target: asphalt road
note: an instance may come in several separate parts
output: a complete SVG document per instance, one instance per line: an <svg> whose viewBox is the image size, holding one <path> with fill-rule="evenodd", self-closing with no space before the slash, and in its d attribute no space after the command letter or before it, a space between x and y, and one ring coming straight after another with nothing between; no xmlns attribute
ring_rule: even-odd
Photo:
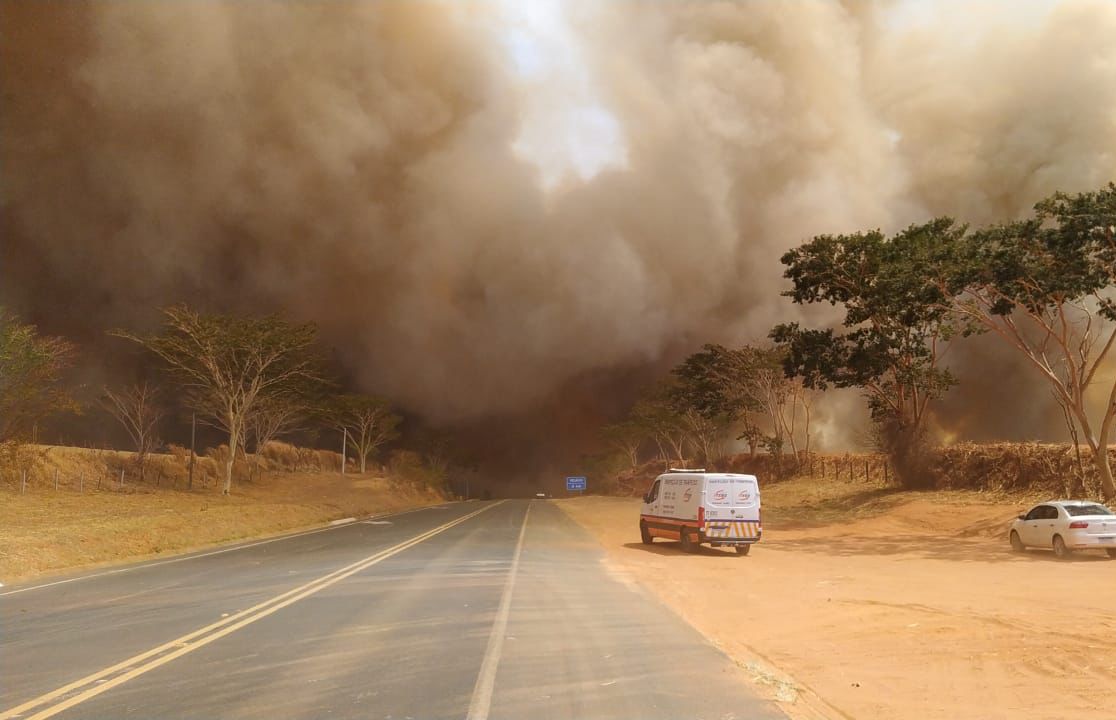
<svg viewBox="0 0 1116 720"><path fill-rule="evenodd" d="M609 574L596 543L554 505L543 500L446 505L238 548L68 578L54 585L0 587L0 718L188 718L565 719L766 719L785 716L755 695L731 661L652 597Z"/></svg>

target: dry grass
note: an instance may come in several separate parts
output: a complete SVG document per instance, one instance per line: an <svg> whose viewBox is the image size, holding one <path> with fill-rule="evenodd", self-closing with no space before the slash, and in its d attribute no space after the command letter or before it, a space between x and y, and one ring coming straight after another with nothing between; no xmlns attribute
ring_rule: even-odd
<svg viewBox="0 0 1116 720"><path fill-rule="evenodd" d="M824 477L802 476L780 482L762 484L765 524L772 524L782 527L803 527L838 523L878 516L907 503L916 501L939 505L984 506L1002 508L1006 505L1022 508L1049 498L1047 493L1040 489L1004 490L991 490L985 491L965 489L919 491L905 490L878 480L837 480L832 475Z"/></svg>
<svg viewBox="0 0 1116 720"><path fill-rule="evenodd" d="M194 491L185 491L186 466L180 453L152 457L144 485L136 482L128 465L132 460L130 453L55 447L36 447L30 462L32 480L26 493L20 493L19 474L13 467L4 468L0 485L0 580L7 582L74 567L136 559L163 553L180 552L218 543L266 535L316 525L333 519L392 511L444 501L442 495L397 484L384 477L313 472L269 473L255 481L240 479L227 499L216 492L216 466L206 457L198 461ZM119 487L119 468L125 468L126 485ZM54 470L59 472L59 490L53 489ZM79 492L80 478L84 477L84 492Z"/></svg>
<svg viewBox="0 0 1116 720"><path fill-rule="evenodd" d="M1072 478L1080 476L1086 497L1099 499L1101 495L1095 469L1084 451L1080 468L1072 445L1032 443L959 443L949 446L932 448L927 451L924 471L927 487L932 489L972 491L981 494L996 493L1033 495L1048 499L1055 496L1072 496ZM874 485L883 488L898 487L896 475L884 456L877 454L845 454L828 455L812 454L795 468L789 458L783 459L781 466L770 455L736 455L726 457L709 469L713 470L756 474L767 486L804 479L838 487L850 484ZM605 494L635 497L643 494L657 475L665 471L662 461L652 461L621 471L602 485ZM1110 453L1116 465L1116 448Z"/></svg>

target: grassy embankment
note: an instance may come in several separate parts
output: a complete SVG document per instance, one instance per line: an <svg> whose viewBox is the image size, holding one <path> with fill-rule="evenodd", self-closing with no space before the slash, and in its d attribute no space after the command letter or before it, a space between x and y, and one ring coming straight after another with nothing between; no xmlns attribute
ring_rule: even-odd
<svg viewBox="0 0 1116 720"><path fill-rule="evenodd" d="M217 466L212 458L200 458L195 469L194 489L187 489L186 458L181 454L152 456L143 483L138 483L129 453L61 447L34 447L28 488L21 492L20 472L12 466L0 471L0 581L6 583L73 568L145 558L315 526L335 519L395 511L445 501L444 496L378 473L340 475L337 454L301 450L277 444L273 454L259 458L259 467L249 475L247 466L239 462L231 496L221 496L216 478ZM125 469L125 484L119 484L120 468Z"/></svg>

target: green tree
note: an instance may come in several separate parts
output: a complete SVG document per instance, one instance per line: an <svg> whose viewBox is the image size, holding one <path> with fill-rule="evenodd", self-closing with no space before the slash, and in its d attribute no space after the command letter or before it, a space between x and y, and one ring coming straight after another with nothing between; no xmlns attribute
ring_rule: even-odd
<svg viewBox="0 0 1116 720"><path fill-rule="evenodd" d="M956 240L946 263L940 263L935 273L940 291L952 300L950 308L983 330L990 331L1021 354L1043 377L1088 446L1106 499L1116 497L1108 453L1116 412L1116 379L1101 370L1111 357L1116 335L1116 183L1097 191L1071 195L1060 192L1038 203L1029 219L991 226ZM1102 382L1105 401L1097 411L1089 401L1089 389Z"/></svg>
<svg viewBox="0 0 1116 720"><path fill-rule="evenodd" d="M163 332L157 335L141 336L114 330L113 335L137 342L161 359L186 392L188 404L204 418L227 434L229 452L226 462L223 494L230 493L234 460L245 438L248 421L261 404L308 395L326 382L316 350L317 330L313 324L296 324L274 315L261 318L202 314L182 305L165 308Z"/></svg>
<svg viewBox="0 0 1116 720"><path fill-rule="evenodd" d="M969 334L974 328L959 321L937 276L928 269L947 267L951 251L967 230L946 217L910 227L890 238L878 231L841 235L821 235L782 256L786 276L794 285L786 294L797 304L827 303L843 308L842 330L802 328L798 323L779 324L770 335L785 352L784 371L800 378L807 388L823 390L830 386L860 388L865 392L873 420L903 482L917 483L917 451L922 441L930 403L944 394L956 381L939 363L950 339L958 333Z"/></svg>
<svg viewBox="0 0 1116 720"><path fill-rule="evenodd" d="M74 347L61 338L40 335L34 326L20 323L17 318L0 307L0 445L21 442L29 438L38 422L59 411L77 409L63 382L63 373L73 363Z"/></svg>
<svg viewBox="0 0 1116 720"><path fill-rule="evenodd" d="M649 436L649 430L631 418L620 422L608 425L602 428L602 434L605 440L616 450L622 453L631 467L635 467L639 460L639 451L644 442Z"/></svg>
<svg viewBox="0 0 1116 720"><path fill-rule="evenodd" d="M346 433L359 461L361 473L365 473L368 459L374 454L377 449L399 436L398 427L402 419L400 415L396 414L386 400L378 397L355 394L338 396L331 403L331 417L334 424Z"/></svg>
<svg viewBox="0 0 1116 720"><path fill-rule="evenodd" d="M714 377L715 369L725 358L715 346L707 346L707 350L689 357L671 371L673 381L668 390L669 407L676 415L689 444L704 464L714 463L724 455L725 436L737 416L737 407L731 400L724 397L726 390Z"/></svg>
<svg viewBox="0 0 1116 720"><path fill-rule="evenodd" d="M789 448L797 457L799 429L805 439L804 446L808 451L810 399L799 381L786 375L783 368L785 353L781 348L748 346L732 349L708 343L701 351L690 356L672 371L679 381L675 391L683 406L690 405L706 418L726 418L743 430L737 439L747 439L753 455L757 445L762 443L771 448ZM761 423L770 429L770 436L765 439L759 428Z"/></svg>
<svg viewBox="0 0 1116 720"><path fill-rule="evenodd" d="M634 406L629 416L629 420L654 442L664 466L668 468L672 458L681 464L685 464L686 431L670 399L671 391L669 382L660 384L650 389Z"/></svg>

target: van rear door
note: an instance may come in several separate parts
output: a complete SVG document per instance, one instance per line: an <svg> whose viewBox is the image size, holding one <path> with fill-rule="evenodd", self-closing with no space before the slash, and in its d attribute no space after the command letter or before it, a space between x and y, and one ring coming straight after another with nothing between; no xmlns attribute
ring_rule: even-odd
<svg viewBox="0 0 1116 720"><path fill-rule="evenodd" d="M738 540L758 540L761 534L760 519L760 502L758 484L754 477L742 475L720 475L707 477L705 499L707 508L705 533L707 537L714 541L720 538Z"/></svg>
<svg viewBox="0 0 1116 720"><path fill-rule="evenodd" d="M734 519L758 522L760 518L760 500L757 481L752 476L733 476L732 481L731 507L730 512Z"/></svg>

